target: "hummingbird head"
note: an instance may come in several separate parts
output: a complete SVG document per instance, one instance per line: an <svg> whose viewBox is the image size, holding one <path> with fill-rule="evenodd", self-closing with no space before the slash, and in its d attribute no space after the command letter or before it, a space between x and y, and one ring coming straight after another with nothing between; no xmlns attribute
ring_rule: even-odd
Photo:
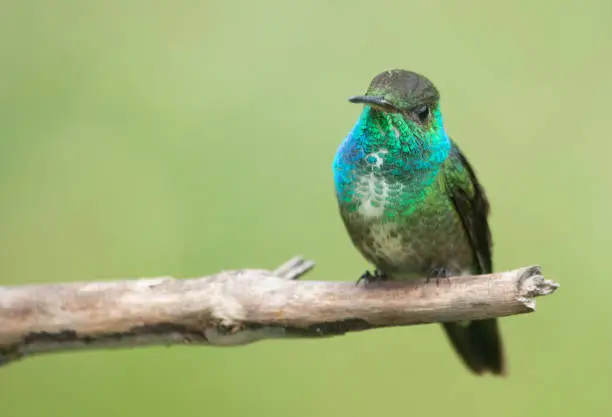
<svg viewBox="0 0 612 417"><path fill-rule="evenodd" d="M410 71L395 69L380 73L373 79L364 95L351 97L349 102L365 104L365 107L356 130L364 133L355 135L370 149L375 148L388 149L390 158L393 153L396 158L418 160L433 167L445 160L450 149L450 140L445 131L439 104L440 95L433 83L424 76Z"/></svg>
<svg viewBox="0 0 612 417"><path fill-rule="evenodd" d="M351 97L349 101L353 103L360 103L368 105L374 109L386 113L393 113L401 115L404 120L415 127L420 127L420 130L426 130L432 122L432 114L438 109L440 96L437 89L430 80L419 74L410 71L395 69L378 74L371 82L365 95Z"/></svg>

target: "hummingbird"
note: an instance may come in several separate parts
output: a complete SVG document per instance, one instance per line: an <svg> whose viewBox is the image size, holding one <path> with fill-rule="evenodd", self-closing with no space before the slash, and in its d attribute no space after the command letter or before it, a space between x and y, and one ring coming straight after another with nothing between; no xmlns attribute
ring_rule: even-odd
<svg viewBox="0 0 612 417"><path fill-rule="evenodd" d="M353 244L367 260L376 267L374 275L366 271L362 280L408 280L422 278L438 280L450 276L492 273L492 240L488 220L490 206L486 195L471 165L456 143L449 137L444 126L439 92L432 82L424 76L407 70L395 69L383 72L374 77L364 95L351 97L348 101L364 105L359 118L338 149L333 162L335 190L341 217ZM505 369L502 341L496 319L441 323L452 346L468 368L477 375L488 373L503 376Z"/></svg>

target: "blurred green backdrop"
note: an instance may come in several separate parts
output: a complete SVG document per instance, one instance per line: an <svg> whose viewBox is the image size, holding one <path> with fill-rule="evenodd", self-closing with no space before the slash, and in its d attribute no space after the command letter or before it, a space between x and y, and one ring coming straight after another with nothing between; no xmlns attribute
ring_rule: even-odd
<svg viewBox="0 0 612 417"><path fill-rule="evenodd" d="M346 97L363 92L373 75L387 68L408 68L427 74L441 89L447 127L476 167L492 201L496 269L508 269L538 263L563 286L555 296L539 301L539 313L502 320L511 375L505 380L472 377L452 353L438 325L374 331L321 341L271 341L240 348L158 348L51 355L30 359L0 370L0 412L3 417L50 416L338 416L432 415L489 416L537 415L542 416L609 415L612 411L609 394L612 381L610 277L612 182L610 129L612 3L606 0L485 2L473 1L191 1L0 1L0 284L10 284L165 275L187 277L240 267L274 267L296 253L319 262L309 279L354 280L367 266L349 242L336 210L330 165L336 148L355 121L361 107L349 104Z"/></svg>

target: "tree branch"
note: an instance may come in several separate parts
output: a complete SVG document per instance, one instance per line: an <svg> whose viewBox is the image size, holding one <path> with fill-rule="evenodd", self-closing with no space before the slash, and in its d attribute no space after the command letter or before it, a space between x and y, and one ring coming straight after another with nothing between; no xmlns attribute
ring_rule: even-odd
<svg viewBox="0 0 612 417"><path fill-rule="evenodd" d="M0 287L0 365L29 355L75 349L180 344L241 345L268 338L330 336L374 328L499 317L535 311L535 297L553 293L559 285L543 278L538 265L489 275L453 277L438 282L417 281L372 283L295 281L315 265L296 257L274 271L249 269L221 272L211 276L192 279L176 279L165 277L105 282L91 282Z"/></svg>

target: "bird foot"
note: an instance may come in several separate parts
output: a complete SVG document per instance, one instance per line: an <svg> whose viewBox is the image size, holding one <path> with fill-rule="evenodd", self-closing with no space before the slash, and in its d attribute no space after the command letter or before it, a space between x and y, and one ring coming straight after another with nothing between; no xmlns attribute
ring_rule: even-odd
<svg viewBox="0 0 612 417"><path fill-rule="evenodd" d="M436 287L440 287L440 282L445 279L448 279L450 276L449 272L446 269L442 268L437 268L433 270L432 270L429 275L426 279L426 283L428 284L433 280L435 280L436 286Z"/></svg>
<svg viewBox="0 0 612 417"><path fill-rule="evenodd" d="M381 282L387 280L387 276L382 272L377 269L375 269L373 275L369 270L362 274L361 276L356 283L356 285L358 285L362 282L366 284L370 283Z"/></svg>

